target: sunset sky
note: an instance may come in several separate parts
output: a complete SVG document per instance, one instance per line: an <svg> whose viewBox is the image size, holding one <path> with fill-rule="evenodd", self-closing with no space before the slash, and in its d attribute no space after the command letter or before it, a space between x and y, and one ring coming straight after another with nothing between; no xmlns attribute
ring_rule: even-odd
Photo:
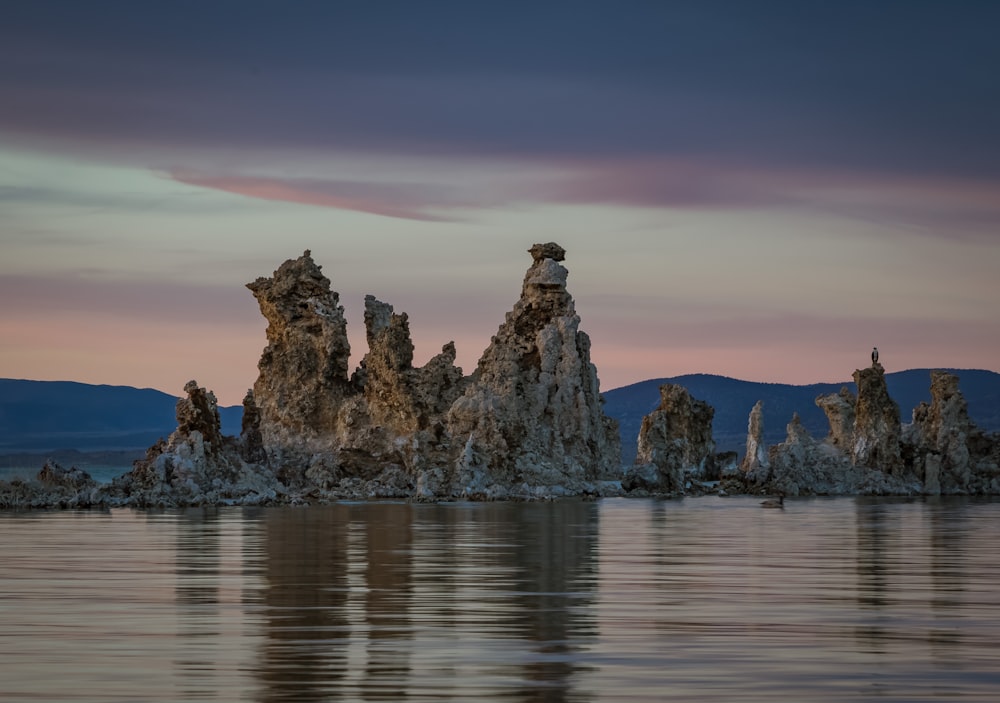
<svg viewBox="0 0 1000 703"><path fill-rule="evenodd" d="M368 292L409 314L419 364L454 339L467 374L516 300L534 242L556 241L566 248L569 282L604 390L649 378L704 372L758 381L801 383L848 380L877 344L888 372L917 367L1000 368L1000 3L955 0L732 2L324 2L27 0L4 3L0 23L0 377L157 387L176 396L192 377L235 405L255 379L266 326L245 284L310 249L345 304L356 364L365 351L362 304Z"/></svg>

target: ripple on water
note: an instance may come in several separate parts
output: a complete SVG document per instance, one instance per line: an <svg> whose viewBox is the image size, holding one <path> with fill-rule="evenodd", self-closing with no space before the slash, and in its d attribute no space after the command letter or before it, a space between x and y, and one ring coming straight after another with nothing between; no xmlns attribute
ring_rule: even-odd
<svg viewBox="0 0 1000 703"><path fill-rule="evenodd" d="M348 504L302 509L214 509L148 513L133 511L0 514L0 687L0 698L78 701L195 700L497 700L610 701L633 700L852 701L993 700L1000 685L1000 565L992 556L1000 545L1000 502L952 499L919 501L840 499L788 500L783 511L760 510L757 499L711 497L678 501L620 500L526 504Z"/></svg>

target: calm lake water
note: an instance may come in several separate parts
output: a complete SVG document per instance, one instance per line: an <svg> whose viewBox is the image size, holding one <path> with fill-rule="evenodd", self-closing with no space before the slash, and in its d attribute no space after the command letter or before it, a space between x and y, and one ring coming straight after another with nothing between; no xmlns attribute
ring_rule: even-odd
<svg viewBox="0 0 1000 703"><path fill-rule="evenodd" d="M844 498L788 501L784 510L761 509L757 499L708 497L675 501L629 500L527 504L345 504L326 507L145 512L0 514L0 699L15 701L375 701L420 699L430 701L997 701L1000 690L1000 502L959 500L900 501Z"/></svg>

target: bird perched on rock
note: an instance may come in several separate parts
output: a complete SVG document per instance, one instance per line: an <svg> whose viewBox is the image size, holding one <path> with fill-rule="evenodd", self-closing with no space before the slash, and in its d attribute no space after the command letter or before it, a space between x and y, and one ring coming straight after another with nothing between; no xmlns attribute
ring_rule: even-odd
<svg viewBox="0 0 1000 703"><path fill-rule="evenodd" d="M871 355L873 365L877 363L878 363L879 354L878 351L877 347L873 347L873 349Z"/></svg>

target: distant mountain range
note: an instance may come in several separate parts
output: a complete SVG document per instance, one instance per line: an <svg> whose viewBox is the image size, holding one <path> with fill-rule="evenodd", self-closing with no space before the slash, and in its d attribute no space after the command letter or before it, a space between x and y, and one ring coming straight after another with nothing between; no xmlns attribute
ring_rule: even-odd
<svg viewBox="0 0 1000 703"><path fill-rule="evenodd" d="M708 402L715 409L713 432L718 451L736 450L742 455L745 445L749 412L758 400L763 401L764 435L767 444L777 444L786 438L786 426L797 411L803 424L815 438L827 436L829 426L825 414L814 403L816 396L838 392L842 385L857 393L854 382L810 384L802 386L744 381L716 375L695 374L668 378L649 380L603 392L605 413L619 420L623 447L623 461L627 464L634 462L636 441L643 417L659 405L659 387L666 382L684 386L694 398ZM970 416L980 428L989 431L1000 431L1000 374L983 370L948 370L959 376L961 390L968 403ZM930 402L930 369L915 369L885 374L890 395L899 404L902 423L910 422L913 408L923 401Z"/></svg>
<svg viewBox="0 0 1000 703"><path fill-rule="evenodd" d="M177 397L152 389L77 383L0 379L0 456L23 455L73 455L73 450L91 453L112 450L124 457L136 456L159 439L167 436L176 428L175 409ZM785 439L785 428L795 411L812 435L820 439L829 431L826 417L813 401L817 395L836 392L844 385L856 392L853 382L815 384L803 386L750 382L715 375L695 374L640 382L603 393L605 413L619 420L623 442L623 461L629 465L634 460L636 442L642 418L659 404L659 387L664 383L682 384L695 398L706 401L715 408L713 429L718 451L734 450L743 452L749 412L758 399L763 401L766 443L773 444ZM1000 431L1000 373L980 370L955 370L972 418L984 431ZM889 392L899 405L903 422L909 422L912 409L922 401L929 401L930 369L917 369L887 374ZM241 405L219 408L224 433L234 435L240 433Z"/></svg>
<svg viewBox="0 0 1000 703"><path fill-rule="evenodd" d="M141 389L125 386L91 385L83 383L0 379L0 455L20 453L43 453L66 449L86 451L117 450L142 450L154 444L159 438L168 436L176 427L175 407L178 398L153 389ZM219 408L224 433L239 434L242 406Z"/></svg>

